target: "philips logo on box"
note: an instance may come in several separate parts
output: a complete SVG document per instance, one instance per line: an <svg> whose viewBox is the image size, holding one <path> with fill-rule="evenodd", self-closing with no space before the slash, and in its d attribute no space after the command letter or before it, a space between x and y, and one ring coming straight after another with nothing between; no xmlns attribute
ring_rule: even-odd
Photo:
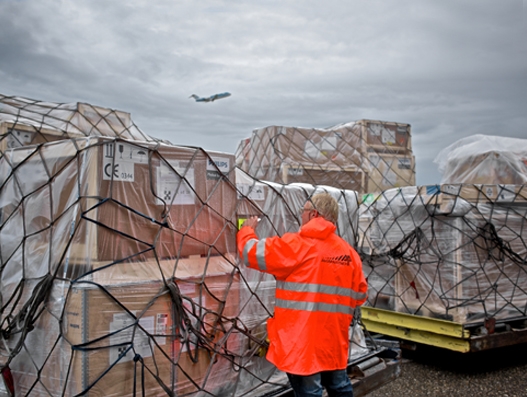
<svg viewBox="0 0 527 397"><path fill-rule="evenodd" d="M230 170L230 163L229 158L213 157L207 160L207 179L212 180L219 180L222 175L227 175Z"/></svg>
<svg viewBox="0 0 527 397"><path fill-rule="evenodd" d="M223 173L227 173L229 170L229 159L227 158L210 158L212 159L208 159L207 168L207 170L215 171L218 169Z"/></svg>

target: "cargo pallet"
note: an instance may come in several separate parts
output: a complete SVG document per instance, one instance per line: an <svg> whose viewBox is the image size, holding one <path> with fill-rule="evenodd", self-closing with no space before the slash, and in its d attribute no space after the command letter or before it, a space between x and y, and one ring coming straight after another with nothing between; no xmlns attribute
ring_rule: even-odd
<svg viewBox="0 0 527 397"><path fill-rule="evenodd" d="M369 331L405 341L429 345L464 353L475 352L525 343L527 343L527 318L510 319L497 321L491 318L480 324L463 324L446 320L398 312L370 307L361 307L361 313L363 322Z"/></svg>

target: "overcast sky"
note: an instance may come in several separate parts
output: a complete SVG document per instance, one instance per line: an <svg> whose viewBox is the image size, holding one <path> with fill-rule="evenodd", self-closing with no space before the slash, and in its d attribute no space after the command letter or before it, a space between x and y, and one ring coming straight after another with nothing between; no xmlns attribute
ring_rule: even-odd
<svg viewBox="0 0 527 397"><path fill-rule="evenodd" d="M135 123L147 134L179 144L233 153L241 139L249 137L254 129L271 125L323 128L364 118L411 124L418 185L439 183L440 174L433 160L441 149L463 137L478 134L527 138L527 0L325 0L179 1L137 0L119 1L97 0L0 0L0 93L54 102L84 102L130 112ZM212 103L198 103L188 97L192 94L205 96L224 91L232 92L232 96Z"/></svg>

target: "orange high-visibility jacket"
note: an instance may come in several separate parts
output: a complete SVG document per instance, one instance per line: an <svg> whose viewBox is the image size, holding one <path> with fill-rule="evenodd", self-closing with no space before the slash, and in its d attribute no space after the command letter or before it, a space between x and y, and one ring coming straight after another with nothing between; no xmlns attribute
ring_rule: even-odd
<svg viewBox="0 0 527 397"><path fill-rule="evenodd" d="M298 233L287 233L281 237L272 237L259 240L252 227L242 227L238 233L237 238L239 253L244 263L251 268L274 275L277 281L276 288L276 299L274 317L269 319L267 325L270 344L266 358L279 369L286 372L299 375L309 375L322 371L345 369L347 364L349 341L349 329L355 307L360 306L367 298L367 285L362 269L362 265L359 255L347 242L335 234L336 225L318 216L302 226Z"/></svg>

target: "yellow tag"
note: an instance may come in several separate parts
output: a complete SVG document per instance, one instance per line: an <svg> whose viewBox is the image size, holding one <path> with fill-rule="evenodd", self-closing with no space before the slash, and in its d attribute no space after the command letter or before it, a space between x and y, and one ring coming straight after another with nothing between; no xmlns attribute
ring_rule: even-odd
<svg viewBox="0 0 527 397"><path fill-rule="evenodd" d="M238 221L238 229L242 229L241 228L243 224L246 220L246 218L239 218Z"/></svg>

